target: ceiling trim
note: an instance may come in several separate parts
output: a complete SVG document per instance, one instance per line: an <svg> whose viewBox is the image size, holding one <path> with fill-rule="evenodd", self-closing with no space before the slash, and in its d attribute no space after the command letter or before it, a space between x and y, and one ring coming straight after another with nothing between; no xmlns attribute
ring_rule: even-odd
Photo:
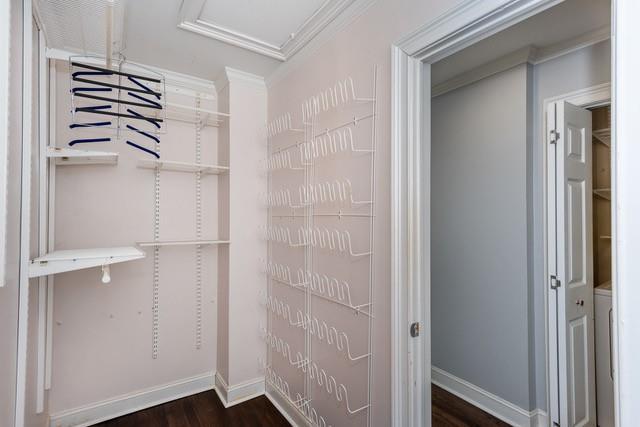
<svg viewBox="0 0 640 427"><path fill-rule="evenodd" d="M608 25L572 38L544 47L539 48L532 45L521 48L496 59L455 76L432 87L432 98L436 97L486 78L524 63L529 63L533 65L538 65L610 39L612 28Z"/></svg>
<svg viewBox="0 0 640 427"><path fill-rule="evenodd" d="M323 30L346 9L356 0L327 0L293 33L289 39L280 46L274 45L265 41L206 21L201 18L203 7L207 0L183 0L180 10L178 28L193 32L219 41L249 50L256 53L285 62L301 49Z"/></svg>

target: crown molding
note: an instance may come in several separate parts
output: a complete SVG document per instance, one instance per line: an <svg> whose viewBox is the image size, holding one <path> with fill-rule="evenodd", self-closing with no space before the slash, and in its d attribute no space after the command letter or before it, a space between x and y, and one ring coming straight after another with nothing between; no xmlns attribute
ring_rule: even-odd
<svg viewBox="0 0 640 427"><path fill-rule="evenodd" d="M232 45L284 62L289 59L303 48L329 25L344 11L358 0L326 0L292 35L289 39L279 46L234 30L217 25L202 19L201 15L203 7L207 0L184 0L180 10L178 28L189 31Z"/></svg>
<svg viewBox="0 0 640 427"><path fill-rule="evenodd" d="M229 67L225 67L224 79L229 83L244 83L253 85L266 90L266 86L264 78L260 76L250 73Z"/></svg>
<svg viewBox="0 0 640 427"><path fill-rule="evenodd" d="M354 0L339 16L332 21L315 37L310 41L294 56L276 68L266 79L267 87L271 87L275 85L308 59L321 47L349 25L355 21L367 11L377 0Z"/></svg>
<svg viewBox="0 0 640 427"><path fill-rule="evenodd" d="M538 48L534 46L527 46L512 52L485 64L479 66L471 70L455 76L432 87L432 97L436 97L486 78L524 63L529 63L533 65L538 65L610 39L611 27L608 25L572 38L562 41L549 46Z"/></svg>

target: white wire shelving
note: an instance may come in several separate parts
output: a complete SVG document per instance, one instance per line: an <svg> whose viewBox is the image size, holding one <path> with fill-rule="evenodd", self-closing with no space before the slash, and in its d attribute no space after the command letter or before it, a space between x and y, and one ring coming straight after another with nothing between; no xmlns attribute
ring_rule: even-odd
<svg viewBox="0 0 640 427"><path fill-rule="evenodd" d="M593 193L597 196L609 201L611 200L611 188L599 188L597 189L593 189Z"/></svg>
<svg viewBox="0 0 640 427"><path fill-rule="evenodd" d="M267 290L262 296L269 324L260 330L267 343L267 360L264 364L268 384L303 416L310 425L319 426L352 424L351 417L362 417L357 425L371 425L371 394L373 355L372 349L374 262L376 99L377 69L373 70L372 96L363 95L352 77L344 78L303 101L299 126L295 125L291 113L283 114L267 125L268 154L264 167L268 173L268 189L260 198L269 211L268 225L262 232L268 243L268 256L264 269L267 279ZM322 344L335 348L337 357L351 364L360 364L366 377L348 375L344 377L331 374L316 362L331 363L323 353L322 360L313 360L321 354L314 348ZM294 396L284 378L292 373L276 372L286 368L279 362L271 361L280 354L305 380ZM337 410L321 415L311 404L321 390L334 398ZM303 332L304 342L294 351L283 338L290 336L282 327L295 328ZM334 262L342 265L331 276L320 270ZM341 314L334 319L322 318L333 312L333 305ZM347 272L349 281L337 276ZM326 399L322 396L323 408L327 411ZM359 384L367 384L362 392Z"/></svg>
<svg viewBox="0 0 640 427"><path fill-rule="evenodd" d="M137 245L141 247L152 247L175 246L198 246L221 245L230 244L230 240L218 240L214 239L204 240L194 239L196 240L167 240L147 241L137 242Z"/></svg>
<svg viewBox="0 0 640 427"><path fill-rule="evenodd" d="M118 158L118 153L112 152L95 151L56 147L47 147L47 158L55 159L56 165L79 165L98 164L113 165L117 164Z"/></svg>
<svg viewBox="0 0 640 427"><path fill-rule="evenodd" d="M193 163L189 162L173 161L149 159L140 159L138 162L138 167L149 169L156 169L168 171L181 172L197 173L199 172L205 175L216 175L228 173L229 168L225 166Z"/></svg>
<svg viewBox="0 0 640 427"><path fill-rule="evenodd" d="M146 257L143 251L135 247L111 247L109 248L98 248L63 250L57 250L46 254L30 261L29 270L29 278L36 277L90 268L106 266L112 264L136 260Z"/></svg>
<svg viewBox="0 0 640 427"><path fill-rule="evenodd" d="M611 146L611 129L609 128L604 128L606 129L594 130L592 133L593 137L595 137L597 141L610 148Z"/></svg>

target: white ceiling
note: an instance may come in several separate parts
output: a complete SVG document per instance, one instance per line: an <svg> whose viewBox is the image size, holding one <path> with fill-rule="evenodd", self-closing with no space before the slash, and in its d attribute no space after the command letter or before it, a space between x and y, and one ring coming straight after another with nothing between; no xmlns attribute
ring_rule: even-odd
<svg viewBox="0 0 640 427"><path fill-rule="evenodd" d="M115 50L121 52L127 60L215 81L221 76L226 66L267 77L281 64L301 49L347 8L355 0L115 0L119 13L116 17ZM47 32L49 47L85 54L105 55L105 5L108 0L34 0Z"/></svg>
<svg viewBox="0 0 640 427"><path fill-rule="evenodd" d="M289 40L291 34L295 34L312 15L327 1L325 0L207 0L198 19L213 25L231 30L265 42L272 46L280 48Z"/></svg>
<svg viewBox="0 0 640 427"><path fill-rule="evenodd" d="M605 27L610 24L610 0L567 0L562 3L492 36L436 63L432 68L432 85L436 86L451 78L462 74L482 65L489 63L508 54L529 46L542 50L559 44Z"/></svg>

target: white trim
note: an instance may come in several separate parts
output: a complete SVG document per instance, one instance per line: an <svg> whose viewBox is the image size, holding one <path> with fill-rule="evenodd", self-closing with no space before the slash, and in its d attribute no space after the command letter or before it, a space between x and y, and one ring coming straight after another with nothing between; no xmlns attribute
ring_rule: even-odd
<svg viewBox="0 0 640 427"><path fill-rule="evenodd" d="M606 26L596 30L586 33L574 38L543 48L539 49L533 46L527 46L507 54L501 57L460 74L434 86L432 96L435 97L473 83L524 63L529 63L533 65L538 65L551 60L570 54L579 50L610 39L610 26Z"/></svg>
<svg viewBox="0 0 640 427"><path fill-rule="evenodd" d="M539 409L529 411L518 406L469 382L457 377L454 375L432 365L432 383L466 401L499 419L513 426L526 427L535 427L547 425L547 417L545 412Z"/></svg>
<svg viewBox="0 0 640 427"><path fill-rule="evenodd" d="M611 36L611 29L610 24L597 29L567 40L557 43L553 45L538 49L533 64L537 65L548 61L571 53L607 40L610 40Z"/></svg>
<svg viewBox="0 0 640 427"><path fill-rule="evenodd" d="M524 63L533 62L536 55L536 50L533 46L528 46L517 50L495 60L472 69L472 70L465 72L434 86L433 89L432 97L436 97L451 91L474 83Z"/></svg>
<svg viewBox="0 0 640 427"><path fill-rule="evenodd" d="M286 58L279 48L263 41L235 31L200 20L194 22L184 21L179 23L178 28L226 43L235 46L284 62Z"/></svg>
<svg viewBox="0 0 640 427"><path fill-rule="evenodd" d="M48 140L47 116L48 112L48 90L47 86L48 68L47 60L44 52L46 43L42 29L38 28L38 150L38 204L37 208L38 218L38 255L44 255L47 251L47 161L46 153ZM36 409L36 413L40 414L44 411L45 403L46 364L47 296L47 288L46 277L40 277L38 281L37 340Z"/></svg>
<svg viewBox="0 0 640 427"><path fill-rule="evenodd" d="M214 389L214 372L210 372L196 376L135 392L119 396L106 400L88 405L56 413L51 415L50 427L80 427L89 426L99 422L114 418L164 403L195 394Z"/></svg>
<svg viewBox="0 0 640 427"><path fill-rule="evenodd" d="M52 372L53 336L53 315L54 293L54 275L47 276L47 323L45 353L46 353L45 368L46 375L45 379L45 390L51 389ZM53 251L55 244L55 209L51 209L55 204L55 186L56 168L55 159L49 159L48 166L47 221L47 251ZM55 66L55 61L49 61L49 91L48 95L49 101L49 107L48 111L49 123L48 133L49 139L48 144L52 146L56 146L56 125L57 115L56 102L57 96L56 89L57 85L56 81L57 77Z"/></svg>
<svg viewBox="0 0 640 427"><path fill-rule="evenodd" d="M260 76L247 72L229 67L225 67L225 77L227 80L227 82L240 82L250 84L257 86L266 90L266 84L264 78Z"/></svg>
<svg viewBox="0 0 640 427"><path fill-rule="evenodd" d="M224 407L227 408L244 402L265 394L265 381L264 377L260 377L234 385L229 386L219 373L216 373L215 378L215 389Z"/></svg>
<svg viewBox="0 0 640 427"><path fill-rule="evenodd" d="M0 16L3 20L0 24L0 129L0 206L7 206L7 175L8 163L7 159L9 142L8 122L9 110L9 100L10 42L9 44L10 37L11 1L3 1L0 7ZM6 264L6 231L7 209L0 210L0 287L5 286Z"/></svg>
<svg viewBox="0 0 640 427"><path fill-rule="evenodd" d="M279 46L261 39L206 21L201 16L205 1L199 0L185 0L181 5L179 28L189 31L281 61L286 61L302 49L319 34L323 31L339 16L357 0L326 0L283 44Z"/></svg>
<svg viewBox="0 0 640 427"><path fill-rule="evenodd" d="M355 0L347 7L320 32L293 56L288 57L286 61L275 69L266 79L268 88L273 86L315 54L315 52L327 42L332 39L341 31L365 13L368 8L375 3L376 0Z"/></svg>
<svg viewBox="0 0 640 427"><path fill-rule="evenodd" d="M28 345L29 289L30 230L31 173L32 116L32 78L33 74L32 65L33 60L32 56L33 42L32 31L33 27L32 0L23 0L23 37L22 110L22 134L21 143L22 147L21 188L20 243L18 328L16 384L15 427L23 427L25 418Z"/></svg>
<svg viewBox="0 0 640 427"><path fill-rule="evenodd" d="M267 383L265 395L269 400L293 427L304 426L309 426L310 424L308 421L300 411L289 399L282 395L278 389Z"/></svg>
<svg viewBox="0 0 640 427"><path fill-rule="evenodd" d="M428 309L425 305L430 291L428 193L430 186L428 166L420 169L420 164L430 157L429 109L431 104L429 65L468 46L561 2L561 0L466 0L441 16L401 39L392 48L392 183L391 189L392 213L392 330L393 338L392 361L399 364L392 370L392 426L430 425L429 382L424 381L430 374L430 338ZM418 338L409 338L408 327L415 320L422 322L422 332ZM403 299L402 287L406 287L412 306L408 306Z"/></svg>

